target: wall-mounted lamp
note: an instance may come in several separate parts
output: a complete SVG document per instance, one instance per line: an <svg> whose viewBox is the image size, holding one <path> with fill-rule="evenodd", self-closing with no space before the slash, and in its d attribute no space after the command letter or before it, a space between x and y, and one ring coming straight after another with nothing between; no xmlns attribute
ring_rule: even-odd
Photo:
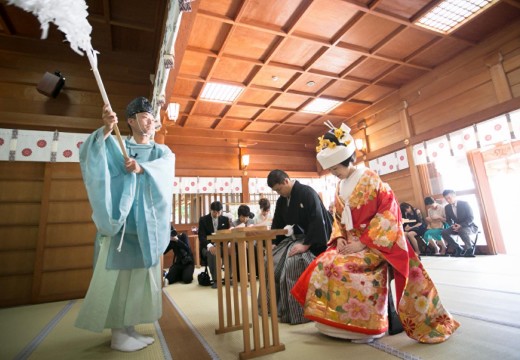
<svg viewBox="0 0 520 360"><path fill-rule="evenodd" d="M363 140L358 138L359 139L355 139L355 141L356 149L360 151L364 151L364 144Z"/></svg>
<svg viewBox="0 0 520 360"><path fill-rule="evenodd" d="M172 121L176 121L178 119L180 106L178 103L169 103L167 107L167 115L168 119Z"/></svg>
<svg viewBox="0 0 520 360"><path fill-rule="evenodd" d="M356 149L362 153L363 155L363 160L367 159L366 158L367 152L367 150L364 143L363 139L357 138L359 139L355 139L355 141Z"/></svg>
<svg viewBox="0 0 520 360"><path fill-rule="evenodd" d="M250 161L250 155L248 154L242 154L241 159L241 168L242 170L246 170L249 165Z"/></svg>

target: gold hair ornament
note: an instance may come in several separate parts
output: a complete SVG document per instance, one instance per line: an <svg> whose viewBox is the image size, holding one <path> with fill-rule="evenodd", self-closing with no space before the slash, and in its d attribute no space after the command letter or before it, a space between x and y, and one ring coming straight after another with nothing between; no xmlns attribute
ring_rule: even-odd
<svg viewBox="0 0 520 360"><path fill-rule="evenodd" d="M350 129L347 125L343 124L338 128L335 127L330 120L323 122L334 134L340 144L341 145L348 146L351 141L351 137L346 136L350 134ZM327 148L334 149L337 145L336 143L327 139L324 139L324 135L317 138L318 144L316 148L316 152L318 153L323 150Z"/></svg>

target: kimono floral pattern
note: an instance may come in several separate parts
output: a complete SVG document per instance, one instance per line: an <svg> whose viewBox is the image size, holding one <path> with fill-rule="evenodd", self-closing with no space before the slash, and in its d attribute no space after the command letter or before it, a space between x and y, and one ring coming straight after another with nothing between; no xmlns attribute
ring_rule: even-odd
<svg viewBox="0 0 520 360"><path fill-rule="evenodd" d="M459 326L442 304L433 282L404 237L399 206L391 189L371 169L366 169L348 198L344 198L345 194L341 194L339 185L335 205L337 213L342 213L345 205L350 207L354 229L347 231L340 221L341 217L336 216L328 249L314 260L302 275L293 289L292 294L304 307L304 313L307 318L334 327L367 335L384 333L388 328L387 310L388 288L387 280L388 266L393 266L396 283L396 293L397 307L402 324L408 336L422 343L437 343L445 341ZM361 242L368 247L359 252L345 255L339 254L336 249L336 241L338 237Z"/></svg>
<svg viewBox="0 0 520 360"><path fill-rule="evenodd" d="M313 320L326 319L325 323L342 329L369 334L377 334L384 333L387 329L387 264L377 255L369 250L364 251L347 256L338 256L335 249L324 253L318 261L310 279L305 308L305 316Z"/></svg>

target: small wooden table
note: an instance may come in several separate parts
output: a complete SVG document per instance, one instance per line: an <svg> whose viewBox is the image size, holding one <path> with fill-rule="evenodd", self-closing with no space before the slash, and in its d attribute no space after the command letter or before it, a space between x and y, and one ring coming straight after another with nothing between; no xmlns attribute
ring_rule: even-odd
<svg viewBox="0 0 520 360"><path fill-rule="evenodd" d="M224 289L222 285L222 272L217 270L219 327L214 331L218 334L239 330L243 330L244 351L239 354L239 359L244 360L285 350L285 345L280 342L279 338L278 321L272 252L272 240L278 235L286 234L286 229L268 230L264 225L226 230L220 230L215 234L207 237L215 243L217 255L223 253L224 265ZM240 299L239 297L237 279L237 265L240 270ZM249 316L250 312L252 317L253 349L251 345L251 336ZM255 246L258 263L258 282L254 264L255 254ZM217 256L216 266L218 270L222 268L222 257ZM249 259L249 284L251 296L248 296L248 274L247 259ZM267 304L267 286L269 286L270 300L269 310ZM238 264L236 263L235 248L238 248ZM234 285L231 290L231 276L232 274ZM231 259L231 274L230 269L229 259ZM264 249L266 260L264 264ZM259 315L259 306L262 311Z"/></svg>

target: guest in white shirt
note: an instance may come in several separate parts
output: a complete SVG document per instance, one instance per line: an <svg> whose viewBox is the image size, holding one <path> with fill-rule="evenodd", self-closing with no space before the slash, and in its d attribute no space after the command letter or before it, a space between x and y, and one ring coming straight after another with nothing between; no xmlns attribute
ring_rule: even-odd
<svg viewBox="0 0 520 360"><path fill-rule="evenodd" d="M258 213L256 217L255 218L255 225L260 226L267 226L268 229L270 229L272 221L272 214L270 208L270 201L266 198L261 198L259 201L259 206L260 208Z"/></svg>

